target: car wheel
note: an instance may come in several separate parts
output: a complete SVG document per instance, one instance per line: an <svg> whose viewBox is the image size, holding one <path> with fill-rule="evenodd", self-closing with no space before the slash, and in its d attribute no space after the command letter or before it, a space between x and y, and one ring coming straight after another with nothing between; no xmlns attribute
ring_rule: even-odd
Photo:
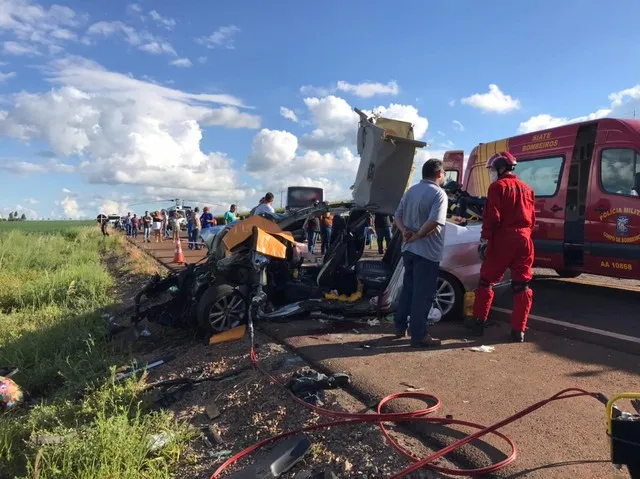
<svg viewBox="0 0 640 479"><path fill-rule="evenodd" d="M440 271L437 282L437 289L436 293L435 304L440 310L442 314L442 320L446 321L456 319L460 319L462 315L463 300L464 292L457 279L448 273Z"/></svg>
<svg viewBox="0 0 640 479"><path fill-rule="evenodd" d="M245 323L247 319L247 302L244 296L237 290L228 284L212 285L202 295L198 304L198 322L201 329L208 334L215 334L228 330Z"/></svg>
<svg viewBox="0 0 640 479"><path fill-rule="evenodd" d="M574 271L568 270L555 270L558 275L562 278L575 278L581 275L582 273Z"/></svg>

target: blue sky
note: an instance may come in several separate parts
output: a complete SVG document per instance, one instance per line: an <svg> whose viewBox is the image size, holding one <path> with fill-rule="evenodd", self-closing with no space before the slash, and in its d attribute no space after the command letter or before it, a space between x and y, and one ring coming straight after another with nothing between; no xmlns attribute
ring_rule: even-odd
<svg viewBox="0 0 640 479"><path fill-rule="evenodd" d="M585 1L490 2L464 1L404 2L400 11L379 0L364 2L219 2L173 1L47 2L0 0L0 215L15 209L32 217L93 217L99 212L141 211L170 205L155 200L177 197L196 200L220 213L233 201L250 208L266 190L277 192L289 185L323 186L329 199L346 199L358 162L354 151L357 122L353 106L414 123L416 132L431 145L416 160L441 156L448 148L469 151L478 143L579 120L610 115L631 117L640 95L640 62L637 55L639 3L628 0L613 2Z"/></svg>

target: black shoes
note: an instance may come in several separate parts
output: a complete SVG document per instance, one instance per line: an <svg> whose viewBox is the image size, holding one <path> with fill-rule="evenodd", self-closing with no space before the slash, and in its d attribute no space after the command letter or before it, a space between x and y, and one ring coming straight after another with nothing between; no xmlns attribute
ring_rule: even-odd
<svg viewBox="0 0 640 479"><path fill-rule="evenodd" d="M393 336L393 339L402 339L406 337L406 330L404 331L396 331Z"/></svg>
<svg viewBox="0 0 640 479"><path fill-rule="evenodd" d="M410 346L414 348L429 347L437 347L441 345L441 339L432 338L430 335L426 335L422 340L416 341L411 340Z"/></svg>
<svg viewBox="0 0 640 479"><path fill-rule="evenodd" d="M481 320L473 318L466 318L464 322L465 327L471 330L471 332L474 336L479 337L484 336L485 322Z"/></svg>
<svg viewBox="0 0 640 479"><path fill-rule="evenodd" d="M512 329L510 333L510 337L513 342L517 342L521 343L524 342L524 332L517 331Z"/></svg>

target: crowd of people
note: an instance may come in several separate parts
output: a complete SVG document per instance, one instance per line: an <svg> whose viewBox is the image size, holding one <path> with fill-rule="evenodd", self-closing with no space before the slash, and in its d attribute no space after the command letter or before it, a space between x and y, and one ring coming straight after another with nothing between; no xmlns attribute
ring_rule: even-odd
<svg viewBox="0 0 640 479"><path fill-rule="evenodd" d="M185 222L188 235L188 248L197 250L201 249L200 236L202 230L216 226L217 222L209 207L205 206L201 215L199 207L183 210L159 210L151 212L145 211L144 216L139 216L135 213L128 212L115 227L121 229L129 238L137 238L139 233L143 235L143 241L149 243L153 241L157 243L167 240L175 241L180 239L180 232ZM237 220L236 205L232 204L223 217L224 225Z"/></svg>

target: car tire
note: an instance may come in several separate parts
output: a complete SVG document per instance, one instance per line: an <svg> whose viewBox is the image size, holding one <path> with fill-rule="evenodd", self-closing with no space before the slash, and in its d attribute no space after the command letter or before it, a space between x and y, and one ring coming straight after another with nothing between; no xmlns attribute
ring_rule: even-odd
<svg viewBox="0 0 640 479"><path fill-rule="evenodd" d="M439 271L436 296L436 306L442 311L442 321L449 321L462 319L463 313L464 289L458 280L452 275L443 271Z"/></svg>
<svg viewBox="0 0 640 479"><path fill-rule="evenodd" d="M576 278L582 274L583 273L569 270L555 270L558 275L562 278Z"/></svg>
<svg viewBox="0 0 640 479"><path fill-rule="evenodd" d="M199 327L204 333L211 334L216 334L231 329L247 322L248 304L246 298L238 290L227 284L220 284L218 285L213 285L206 289L200 298L197 308L197 316Z"/></svg>

